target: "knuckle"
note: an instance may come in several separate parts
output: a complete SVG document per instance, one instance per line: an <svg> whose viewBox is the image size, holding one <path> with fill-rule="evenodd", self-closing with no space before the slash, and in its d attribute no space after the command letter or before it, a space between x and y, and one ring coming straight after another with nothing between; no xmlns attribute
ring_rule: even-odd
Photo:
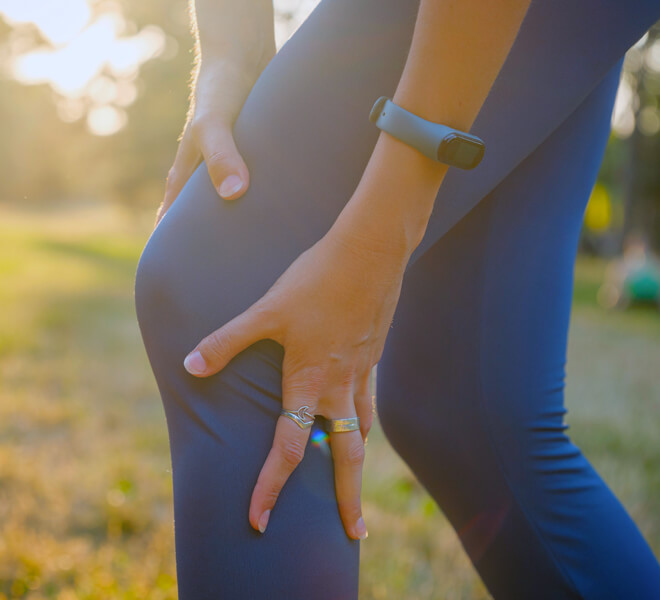
<svg viewBox="0 0 660 600"><path fill-rule="evenodd" d="M357 467L361 467L365 458L365 449L363 443L360 438L356 443L351 444L344 453L340 454L339 462L345 466L354 468Z"/></svg>
<svg viewBox="0 0 660 600"><path fill-rule="evenodd" d="M276 487L273 487L264 492L263 497L264 505L267 507L273 507L276 503L279 497L280 489Z"/></svg>
<svg viewBox="0 0 660 600"><path fill-rule="evenodd" d="M373 413L369 413L369 415L365 418L360 420L360 422L365 433L366 435L371 429L373 424L374 416L373 418Z"/></svg>
<svg viewBox="0 0 660 600"><path fill-rule="evenodd" d="M165 183L165 195L171 196L176 188L178 181L178 175L177 171L173 171L171 170L168 174Z"/></svg>
<svg viewBox="0 0 660 600"><path fill-rule="evenodd" d="M231 345L231 335L226 332L214 332L206 339L203 345L203 349L208 357L220 359L225 357L230 353Z"/></svg>
<svg viewBox="0 0 660 600"><path fill-rule="evenodd" d="M323 386L325 375L322 369L316 366L306 366L292 369L285 382L287 394L304 399L307 401L317 399Z"/></svg>
<svg viewBox="0 0 660 600"><path fill-rule="evenodd" d="M253 305L254 314L256 318L266 322L270 322L274 320L278 313L276 308L271 301L269 296L268 293Z"/></svg>
<svg viewBox="0 0 660 600"><path fill-rule="evenodd" d="M213 167L222 167L226 166L235 161L235 154L225 149L218 149L208 154L207 159L207 163Z"/></svg>
<svg viewBox="0 0 660 600"><path fill-rule="evenodd" d="M278 314L276 310L265 296L261 301L252 306L250 315L251 321L261 327L265 333L271 334L275 334L277 327L277 320Z"/></svg>
<svg viewBox="0 0 660 600"><path fill-rule="evenodd" d="M287 383L287 390L289 394L298 398L306 399L315 397L318 393L319 389L317 385L310 381L296 378L291 378Z"/></svg>
<svg viewBox="0 0 660 600"><path fill-rule="evenodd" d="M340 372L338 379L338 385L339 389L343 392L347 391L352 390L353 386L354 377L353 368L346 368Z"/></svg>
<svg viewBox="0 0 660 600"><path fill-rule="evenodd" d="M339 511L345 520L348 520L351 525L362 515L359 498L357 499L352 499L348 500L338 499L337 503Z"/></svg>
<svg viewBox="0 0 660 600"><path fill-rule="evenodd" d="M281 456L286 466L293 470L300 464L304 456L305 447L298 439L288 439L280 443L279 450Z"/></svg>
<svg viewBox="0 0 660 600"><path fill-rule="evenodd" d="M189 127L192 134L196 136L202 131L203 131L206 126L206 119L202 116L197 111L189 122ZM185 128L184 133L185 135Z"/></svg>

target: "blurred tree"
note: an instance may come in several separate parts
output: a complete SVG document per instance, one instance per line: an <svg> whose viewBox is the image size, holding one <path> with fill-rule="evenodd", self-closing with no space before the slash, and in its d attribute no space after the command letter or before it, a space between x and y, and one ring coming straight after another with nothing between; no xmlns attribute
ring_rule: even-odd
<svg viewBox="0 0 660 600"><path fill-rule="evenodd" d="M632 134L628 139L627 160L624 164L624 176L622 181L624 204L624 220L621 237L622 241L633 233L642 236L652 244L658 244L660 229L660 37L660 25L656 25L646 36L645 40L627 56L627 72L630 78L633 92L634 127Z"/></svg>
<svg viewBox="0 0 660 600"><path fill-rule="evenodd" d="M623 73L613 117L613 132L606 151L598 183L594 190L588 207L583 245L599 253L612 256L621 252L626 239L632 236L643 239L650 246L660 250L660 24L656 24L626 55ZM605 228L590 227L590 217L595 218L595 212L603 207L603 190L608 194L612 216L610 225Z"/></svg>
<svg viewBox="0 0 660 600"><path fill-rule="evenodd" d="M58 4L83 6L89 13L78 31L69 32L68 42L50 28L38 27L38 19L22 22L0 18L0 113L4 134L0 150L0 202L52 203L79 200L113 201L131 207L156 207L162 196L166 173L172 163L188 106L189 80L193 59L193 44L185 0L86 0L67 0ZM588 209L584 241L599 252L615 253L625 232L641 231L657 245L660 218L660 29L657 25L628 53L613 122L614 128L595 195ZM50 73L51 81L29 86L17 75L16 64L35 51L63 51L108 16L114 25L117 55L99 63L96 71L85 62L62 63L59 74ZM280 46L319 0L276 0L276 32ZM118 64L135 45L152 44L133 64ZM77 69L91 69L89 80L75 87ZM42 11L55 11L49 0L42 0ZM79 49L65 58L81 58ZM55 74L70 87L63 89Z"/></svg>
<svg viewBox="0 0 660 600"><path fill-rule="evenodd" d="M29 201L34 203L85 199L108 199L128 204L156 204L162 192L163 179L176 150L176 141L185 117L189 92L187 83L192 62L192 43L185 3L178 0L143 0L139 3L124 2L123 25L126 33L136 39L139 31L166 32L163 51L145 64L125 67L128 75L118 78L109 61L105 63L81 91L68 96L57 91L52 84L22 85L14 76L16 56L49 45L33 24L10 27L0 19L0 64L4 76L0 78L0 115L5 133L0 152L1 202ZM94 135L92 126L100 108L101 128L105 125L103 118L127 115L131 127L114 127L119 130L113 135ZM94 5L94 15L99 16L109 9L117 12L117 4L100 2ZM108 86L115 97L99 101L99 87ZM128 103L116 92L128 89Z"/></svg>
<svg viewBox="0 0 660 600"><path fill-rule="evenodd" d="M44 28L38 17L52 17L55 10L48 0L43 0L29 20L4 19L0 2L0 115L5 133L0 150L0 202L50 203L77 200L109 200L129 206L155 208L161 200L166 174L173 160L188 106L190 72L193 64L193 39L190 31L186 0L86 0L69 0L62 4L91 10L86 24L68 40L52 40L53 26ZM76 80L75 68L87 69L89 65L83 60L63 64L61 72L48 74L44 83L25 85L17 71L17 64L32 53L62 51L109 15L114 23L118 54L105 60L80 89L62 89L58 81ZM319 0L278 0L275 6L280 41L289 34ZM121 63L135 41L144 45L145 40L156 44L158 50L128 66ZM22 8L13 12L30 15L30 8Z"/></svg>

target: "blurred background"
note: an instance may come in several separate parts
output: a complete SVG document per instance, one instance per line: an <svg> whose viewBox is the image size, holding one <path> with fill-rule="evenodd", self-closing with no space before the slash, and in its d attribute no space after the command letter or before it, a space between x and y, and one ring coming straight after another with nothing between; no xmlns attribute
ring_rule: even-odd
<svg viewBox="0 0 660 600"><path fill-rule="evenodd" d="M0 598L60 599L176 599L169 453L166 425L158 393L141 345L133 307L133 278L139 254L151 230L186 113L193 44L184 0L20 0L0 0L0 287ZM660 29L657 25L629 51L612 119L612 132L602 169L587 208L576 270L566 394L572 435L628 509L655 550L660 555L660 317L660 271L657 254L660 244ZM443 515L388 445L377 425L369 439L364 489L364 509L371 536L362 546L361 599L488 598ZM280 47L314 7L318 0L275 0L277 42Z"/></svg>

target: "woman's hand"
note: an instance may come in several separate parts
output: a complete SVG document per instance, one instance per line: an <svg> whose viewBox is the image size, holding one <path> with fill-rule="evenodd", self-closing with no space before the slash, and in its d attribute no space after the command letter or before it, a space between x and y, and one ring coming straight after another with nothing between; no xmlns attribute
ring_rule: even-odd
<svg viewBox="0 0 660 600"><path fill-rule="evenodd" d="M214 186L222 198L233 201L243 195L249 184L249 172L234 142L232 128L247 96L260 74L276 53L272 0L197 0L191 3L191 22L195 43L195 63L190 108L173 165L169 171L164 200L157 214L156 225L174 201L200 162L204 159Z"/></svg>
<svg viewBox="0 0 660 600"><path fill-rule="evenodd" d="M274 53L274 47L259 67L249 67L228 59L212 60L200 67L193 87L191 109L181 137L173 165L168 174L164 199L157 213L156 225L174 201L200 162L204 160L214 186L221 197L227 200L237 199L245 193L249 184L249 172L234 142L232 128L248 94L262 70Z"/></svg>
<svg viewBox="0 0 660 600"><path fill-rule="evenodd" d="M357 539L366 537L367 531L362 517L360 500L364 442L372 424L373 412L369 384L370 371L380 358L399 296L406 260L385 249L376 250L366 239L340 232L334 227L318 242L298 257L273 285L265 295L244 312L201 341L185 360L185 368L196 376L208 376L218 372L237 354L260 339L270 338L284 346L282 388L284 409L295 410L306 405L310 413L331 419L360 417L360 431L330 433L338 507L347 535ZM302 459L311 429L302 429L289 418L281 417L277 422L273 446L261 471L251 499L249 519L254 528L264 532L271 511L285 482Z"/></svg>

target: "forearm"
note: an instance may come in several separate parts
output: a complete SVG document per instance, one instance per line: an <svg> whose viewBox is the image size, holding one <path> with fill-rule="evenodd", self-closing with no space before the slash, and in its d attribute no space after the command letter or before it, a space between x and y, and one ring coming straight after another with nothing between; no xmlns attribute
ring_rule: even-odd
<svg viewBox="0 0 660 600"><path fill-rule="evenodd" d="M196 118L204 120L207 115L217 118L219 111L229 123L235 119L237 107L241 106L257 78L276 52L274 33L274 20L272 0L190 0L190 13L192 30L195 40L195 63L191 79L192 92L188 119ZM220 87L224 96L223 102L217 102L217 92ZM200 89L211 93L199 93Z"/></svg>
<svg viewBox="0 0 660 600"><path fill-rule="evenodd" d="M514 41L531 0L502 0L498 2L483 2L479 0L421 0L408 59L392 101L429 121L440 122L465 131L470 129L498 74ZM407 259L422 239L438 191L448 167L432 160L382 131L373 153L355 194L338 218L336 226L365 239L376 248L387 247Z"/></svg>
<svg viewBox="0 0 660 600"><path fill-rule="evenodd" d="M193 33L195 37L197 58L201 64L221 60L230 61L247 69L262 69L275 52L273 4L271 0L190 0L190 10Z"/></svg>

